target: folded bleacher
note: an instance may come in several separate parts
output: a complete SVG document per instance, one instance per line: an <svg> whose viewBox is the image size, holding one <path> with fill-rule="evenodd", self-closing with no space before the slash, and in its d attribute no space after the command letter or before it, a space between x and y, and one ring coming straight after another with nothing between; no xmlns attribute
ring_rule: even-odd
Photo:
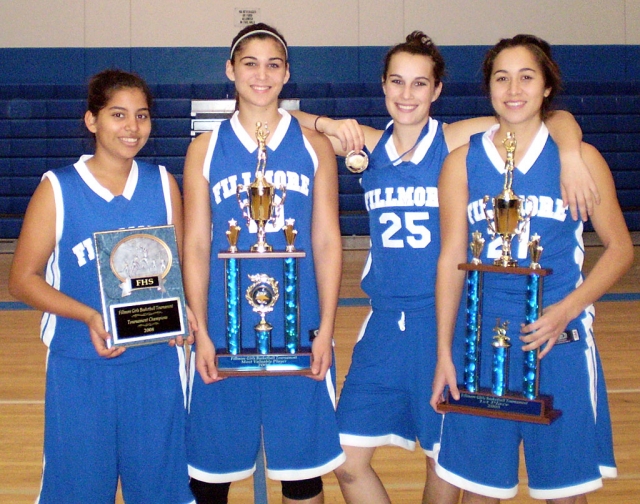
<svg viewBox="0 0 640 504"><path fill-rule="evenodd" d="M92 140L82 122L86 106L85 86L26 85L0 85L0 238L17 238L28 201L45 171L75 162L80 154L92 152ZM602 153L612 169L620 202L630 229L640 231L640 83L568 83L558 101L561 107L571 111L582 126L585 141L594 144ZM163 165L181 181L184 156L191 139L191 100L233 98L233 87L229 84L179 84L153 86L155 99L152 136L139 157ZM379 82L371 83L353 83L287 84L282 98L298 98L301 110L333 117L353 117L364 123L381 129L389 121ZM491 114L490 103L477 85L466 83L445 83L443 94L433 107L433 116L447 122L474 116ZM339 158L341 227L343 235L368 235L368 224L358 177L347 171Z"/></svg>

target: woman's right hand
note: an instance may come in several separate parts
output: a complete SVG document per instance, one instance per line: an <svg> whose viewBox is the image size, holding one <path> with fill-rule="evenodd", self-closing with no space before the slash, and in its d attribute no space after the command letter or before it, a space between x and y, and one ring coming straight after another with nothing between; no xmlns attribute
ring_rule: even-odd
<svg viewBox="0 0 640 504"><path fill-rule="evenodd" d="M457 401L460 397L459 391L457 385L456 372L455 367L451 359L440 358L437 363L435 373L432 389L432 396L430 402L430 404L435 411L439 413L443 413L437 407L444 401L444 395L445 387L448 386L451 394Z"/></svg>
<svg viewBox="0 0 640 504"><path fill-rule="evenodd" d="M215 363L215 358L216 352L212 341L206 333L201 333L196 335L196 368L205 384L211 384L224 378L218 377L218 372Z"/></svg>
<svg viewBox="0 0 640 504"><path fill-rule="evenodd" d="M103 320L101 315L98 311L93 311L86 323L88 327L91 340L98 355L104 358L112 358L117 357L125 351L125 347L107 347L107 341L112 339L111 334L105 330Z"/></svg>
<svg viewBox="0 0 640 504"><path fill-rule="evenodd" d="M335 120L322 116L316 121L316 127L318 131L328 136L333 137L339 140L343 151L347 153L351 151L359 151L363 149L365 145L365 134L360 124L354 119Z"/></svg>

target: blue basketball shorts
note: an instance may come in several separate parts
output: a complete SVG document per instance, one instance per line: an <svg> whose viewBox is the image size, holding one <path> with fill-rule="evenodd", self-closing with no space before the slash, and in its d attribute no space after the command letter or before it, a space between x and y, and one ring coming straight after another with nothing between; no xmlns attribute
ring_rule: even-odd
<svg viewBox="0 0 640 504"><path fill-rule="evenodd" d="M148 358L123 364L102 361L66 358L50 352L48 357L46 381L44 450L42 483L39 504L84 503L113 504L119 476L121 480L123 496L128 504L157 502L181 504L193 502L188 483L185 437L186 410L185 403L186 377L184 373L184 350L167 346ZM135 352L135 347L126 352Z"/></svg>
<svg viewBox="0 0 640 504"><path fill-rule="evenodd" d="M613 452L613 446L606 388L601 363L593 338L591 323L587 316L583 321L574 320L568 329L577 329L580 340L569 343L558 344L540 361L540 393L553 396L554 409L562 410L562 416L550 425L537 424L454 413L445 414L441 445L437 461L437 473L443 479L465 490L495 498L508 499L516 495L518 482L519 446L523 442L530 496L539 499L557 499L583 494L602 487L602 477L615 477L617 473ZM522 367L521 343L516 342L511 348L511 375Z"/></svg>
<svg viewBox="0 0 640 504"><path fill-rule="evenodd" d="M332 365L325 380L320 382L304 376L242 377L230 377L207 386L196 371L192 378L193 386L189 409L187 433L187 445L190 476L203 482L218 483L241 480L253 474L261 436L263 437L268 478L288 481L314 478L330 472L344 462L345 456L340 446L335 411L335 369Z"/></svg>
<svg viewBox="0 0 640 504"><path fill-rule="evenodd" d="M341 393L337 410L341 443L348 446L369 447L392 445L414 450L416 438L427 455L433 457L440 440L442 416L434 412L429 404L436 359L436 337L435 314L432 308L418 311L381 310L373 309L363 326L359 340L354 348L352 362Z"/></svg>

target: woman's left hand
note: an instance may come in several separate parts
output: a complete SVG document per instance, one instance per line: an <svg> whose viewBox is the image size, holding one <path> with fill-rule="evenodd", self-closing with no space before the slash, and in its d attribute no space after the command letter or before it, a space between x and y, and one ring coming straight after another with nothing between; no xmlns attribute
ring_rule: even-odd
<svg viewBox="0 0 640 504"><path fill-rule="evenodd" d="M560 303L556 303L544 309L542 317L530 324L521 326L521 333L525 335L519 338L526 345L522 347L522 351L529 351L544 346L540 352L538 358L541 359L551 351L561 333L564 332L571 319L567 313L567 310L562 307Z"/></svg>
<svg viewBox="0 0 640 504"><path fill-rule="evenodd" d="M169 341L169 345L173 346L177 345L182 347L185 343L189 345L193 345L195 338L194 334L198 329L198 325L197 320L194 314L187 304L186 309L187 313L188 329L188 334L186 338L182 336L177 336L176 338Z"/></svg>
<svg viewBox="0 0 640 504"><path fill-rule="evenodd" d="M324 380L327 372L332 363L332 340L331 336L323 336L319 334L317 335L312 344L312 353L313 359L310 378L320 381Z"/></svg>
<svg viewBox="0 0 640 504"><path fill-rule="evenodd" d="M588 167L580 155L560 153L562 170L560 178L562 199L565 206L569 206L570 212L573 220L578 220L587 221L594 211L594 206L600 203L600 197L598 189Z"/></svg>

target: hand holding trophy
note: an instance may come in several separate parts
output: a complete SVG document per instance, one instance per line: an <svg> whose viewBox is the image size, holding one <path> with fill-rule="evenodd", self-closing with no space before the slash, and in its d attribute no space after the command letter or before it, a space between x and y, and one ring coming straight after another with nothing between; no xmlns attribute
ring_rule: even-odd
<svg viewBox="0 0 640 504"><path fill-rule="evenodd" d="M226 325L226 348L219 350L216 357L216 365L221 376L273 375L283 374L311 374L312 355L310 349L300 349L300 343L298 280L298 259L306 256L305 252L296 250L293 244L298 231L294 229L295 219L287 218L283 230L287 244L284 251L274 251L266 239L266 224L273 224L283 210L286 193L285 185L277 188L266 179L265 172L267 161L266 141L269 135L268 125L257 122L256 127L256 138L258 142L258 161L253 182L249 186L237 185L236 194L241 211L249 229L257 230L257 242L247 251L240 251L237 246L240 229L235 219L229 220L229 228L226 233L230 248L218 254L218 258L225 260ZM262 272L247 275L251 283L246 287L244 299L260 319L253 327L254 345L243 348L242 301L242 286L241 263L246 267L254 269L260 266L258 259L281 260L283 265L281 282ZM283 317L281 323L266 319L282 296L284 300ZM283 335L284 348L272 349L272 334L275 330ZM277 189L281 192L279 202L275 202Z"/></svg>
<svg viewBox="0 0 640 504"><path fill-rule="evenodd" d="M526 313L522 315L526 325L540 318L542 311L542 289L544 277L552 273L549 269L542 268L539 261L543 249L540 245L540 236L533 234L528 245L531 262L530 267L518 267L518 263L511 253L511 241L516 236L520 236L530 220L531 212L525 212L525 200L517 196L512 189L514 169L514 155L517 144L513 134L509 132L503 143L507 151L504 186L502 192L494 198L483 197L483 207L490 234L502 238L501 256L491 265L482 264L480 257L484 246L484 239L479 231L473 232L470 247L473 257L469 263L460 264L457 268L467 271L467 303L463 384L460 385L460 399L456 400L449 393L439 410L545 424L549 424L560 416L561 412L553 409L552 397L539 394L539 371L538 350L525 352L522 373L522 393L509 391L509 369L511 345L508 330L511 321L496 321L492 345L491 374L492 384L480 384L481 364L483 274L497 273L527 276L526 289ZM485 205L490 199L492 203L494 215L490 218Z"/></svg>

